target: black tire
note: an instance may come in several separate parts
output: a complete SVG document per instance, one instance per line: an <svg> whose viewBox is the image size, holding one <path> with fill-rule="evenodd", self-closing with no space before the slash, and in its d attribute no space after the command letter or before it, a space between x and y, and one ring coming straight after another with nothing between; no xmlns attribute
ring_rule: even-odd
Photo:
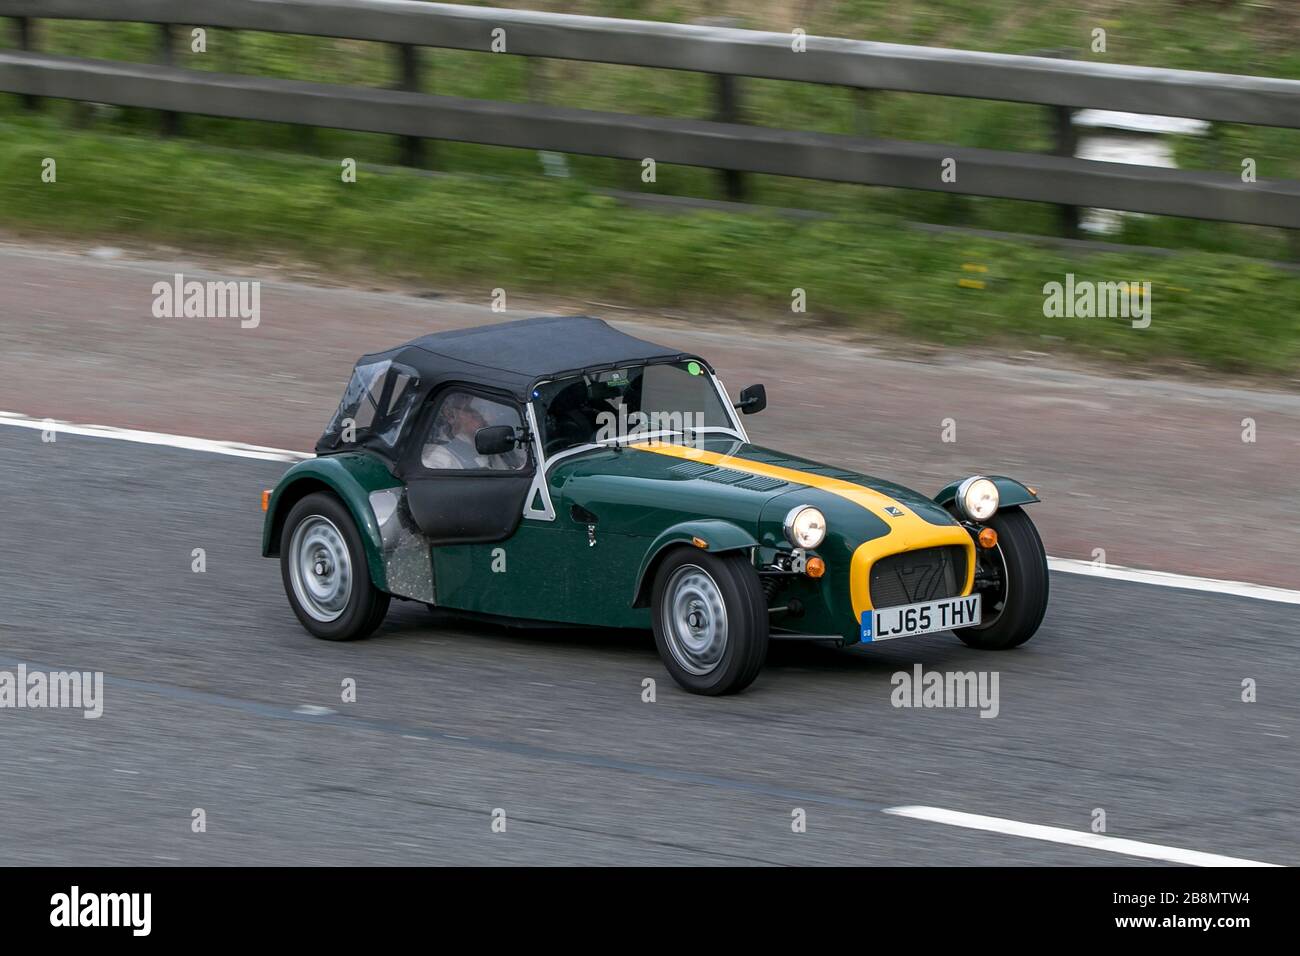
<svg viewBox="0 0 1300 956"><path fill-rule="evenodd" d="M659 654L672 678L688 692L709 695L737 693L752 684L765 662L769 636L769 621L765 597L756 571L744 553L711 554L695 548L681 548L668 555L659 567L653 585L651 604L654 635ZM712 649L693 659L688 642L670 623L675 609L698 615L708 629L720 621L722 629L716 661L711 661ZM692 605L691 595L712 595ZM685 618L679 625L684 628L691 627ZM716 613L717 606L725 611L724 616Z"/></svg>
<svg viewBox="0 0 1300 956"><path fill-rule="evenodd" d="M1020 646L1035 635L1044 617L1049 598L1049 579L1045 549L1033 523L1020 507L1013 507L996 513L987 524L998 533L998 545L985 554L1005 567L1003 588L995 592L984 592L982 618L988 622L975 627L958 629L953 632L968 646L979 649L1002 650ZM1000 613L990 618L1001 604Z"/></svg>
<svg viewBox="0 0 1300 956"><path fill-rule="evenodd" d="M318 638L334 641L356 640L369 636L382 622L389 606L390 596L374 587L369 574L364 545L351 514L345 505L333 494L321 492L306 496L294 505L285 520L280 543L282 581L291 607L305 629ZM320 523L322 519L341 536L348 560L347 580L336 589L338 598L346 601L332 620L322 620L320 611L313 613L299 596L294 584L295 536L301 526L305 532L318 527L327 538L331 533Z"/></svg>

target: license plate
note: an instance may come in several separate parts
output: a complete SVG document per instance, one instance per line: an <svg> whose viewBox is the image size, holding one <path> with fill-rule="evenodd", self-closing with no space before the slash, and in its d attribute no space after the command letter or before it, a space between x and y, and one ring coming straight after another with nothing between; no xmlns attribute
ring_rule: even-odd
<svg viewBox="0 0 1300 956"><path fill-rule="evenodd" d="M968 596L880 609L863 611L861 617L861 642L875 642L909 636L921 635L978 624L981 620L981 600L979 595Z"/></svg>

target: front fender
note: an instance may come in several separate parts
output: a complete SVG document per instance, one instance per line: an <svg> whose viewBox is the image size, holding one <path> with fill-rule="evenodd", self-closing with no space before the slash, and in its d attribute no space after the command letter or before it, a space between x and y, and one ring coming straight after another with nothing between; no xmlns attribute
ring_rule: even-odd
<svg viewBox="0 0 1300 956"><path fill-rule="evenodd" d="M307 495L324 490L333 492L347 507L359 531L366 554L367 567L375 587L383 591L388 591L381 532L369 501L370 491L401 485L381 463L370 456L362 454L345 454L313 458L297 463L287 471L271 494L264 521L262 547L263 556L271 557L279 554L280 537L285 519L295 503Z"/></svg>
<svg viewBox="0 0 1300 956"><path fill-rule="evenodd" d="M733 523L719 519L699 519L683 522L670 526L656 537L642 558L637 574L632 606L637 607L647 606L655 569L666 550L676 545L683 544L698 547L693 541L697 538L704 541L708 547L701 549L713 554L752 548L758 545L753 535Z"/></svg>
<svg viewBox="0 0 1300 956"><path fill-rule="evenodd" d="M999 508L1023 505L1040 501L1035 490L1014 479L1003 476L986 476L995 484L999 493ZM955 499L957 490L964 478L955 481L944 487L933 499L939 505L947 508Z"/></svg>

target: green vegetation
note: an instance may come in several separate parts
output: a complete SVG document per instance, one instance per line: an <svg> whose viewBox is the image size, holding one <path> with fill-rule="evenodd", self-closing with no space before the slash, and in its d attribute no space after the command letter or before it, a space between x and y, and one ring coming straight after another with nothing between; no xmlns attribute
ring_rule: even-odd
<svg viewBox="0 0 1300 956"><path fill-rule="evenodd" d="M986 343L1014 350L1065 351L1147 365L1177 364L1221 371L1292 375L1300 364L1300 273L1234 257L1195 251L1164 257L1135 253L1085 257L1024 244L917 232L885 214L851 211L820 221L795 221L772 214L669 214L631 209L571 179L424 174L416 171L362 169L357 183L342 183L339 162L270 151L217 149L187 140L70 129L51 116L0 119L0 226L15 230L127 241L172 243L237 257L290 256L346 276L383 274L463 289L505 285L524 294L553 293L658 308L714 309L729 316L789 319L792 288L806 289L809 316L880 336L904 336L949 344ZM1070 273L1091 281L1151 281L1154 303L1150 328L1135 330L1126 319L1044 318L1043 285ZM41 183L42 159L57 156L57 183Z"/></svg>
<svg viewBox="0 0 1300 956"><path fill-rule="evenodd" d="M509 5L583 14L680 21L727 13L744 26L787 32L797 26L815 34L999 52L1065 52L1082 59L1300 78L1300 5L1281 0L942 0L846 0L834 3L781 0L572 0ZM747 118L765 125L1025 151L1050 150L1050 121L1044 107L888 92L864 94L806 84L744 79L741 84ZM544 72L546 101L557 104L652 115L708 117L712 108L710 79L697 74L561 61L530 62L522 57L426 49L425 89L431 93L525 102L536 91L536 70ZM749 179L752 202L1029 233L1054 234L1059 226L1054 208L1041 204L754 176ZM211 30L206 54L181 51L179 62L188 67L357 85L393 86L397 80L394 52L383 45L342 40ZM391 137L196 117L186 119L186 135L202 142L276 149L377 163L393 162L397 147ZM1300 131L1220 125L1209 138L1183 138L1175 147L1182 167L1239 172L1242 157L1255 158L1261 178L1300 178ZM1128 218L1118 242L1231 253L1265 259L1288 259L1296 254L1282 231L1169 218ZM159 44L155 27L138 24L41 21L40 47L53 53L152 62ZM657 184L641 184L635 164L592 157L569 157L570 173L584 184L714 198L720 195L715 174L708 170L660 166ZM533 177L542 173L534 152L442 142L430 150L430 166L445 171ZM153 131L158 118L146 111L50 105L65 121L125 132ZM1090 51L1093 28L1107 32L1107 53ZM0 98L0 117L17 109L10 98Z"/></svg>

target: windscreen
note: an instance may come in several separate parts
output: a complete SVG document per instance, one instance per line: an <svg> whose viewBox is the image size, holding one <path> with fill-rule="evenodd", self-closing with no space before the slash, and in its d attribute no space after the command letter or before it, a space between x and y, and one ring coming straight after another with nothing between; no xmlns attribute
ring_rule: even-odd
<svg viewBox="0 0 1300 956"><path fill-rule="evenodd" d="M643 435L673 434L686 437L711 429L733 429L733 422L709 372L697 361L630 366L548 382L537 391L545 452L548 456L573 446Z"/></svg>

